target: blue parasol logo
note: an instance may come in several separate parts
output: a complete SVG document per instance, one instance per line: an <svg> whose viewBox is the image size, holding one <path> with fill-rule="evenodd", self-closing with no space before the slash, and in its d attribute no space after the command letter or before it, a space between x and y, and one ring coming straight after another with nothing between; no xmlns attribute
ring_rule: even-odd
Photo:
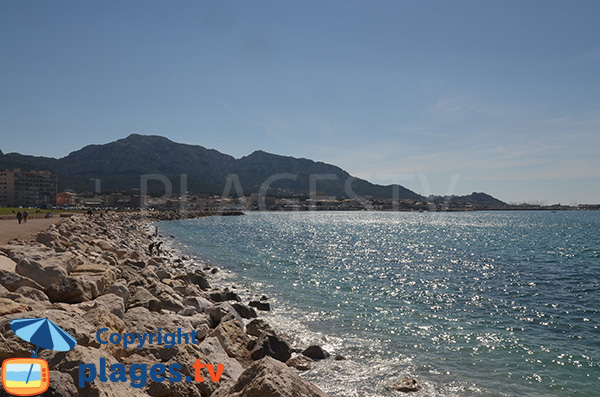
<svg viewBox="0 0 600 397"><path fill-rule="evenodd" d="M31 349L32 356L28 359L17 358L4 360L0 373L5 392L19 396L29 396L42 393L49 388L49 373L48 364L43 360L39 359L37 354L40 347L51 350L66 351L73 349L77 343L76 339L47 318L16 319L11 321L10 327L17 336L35 345L35 351Z"/></svg>
<svg viewBox="0 0 600 397"><path fill-rule="evenodd" d="M27 319L16 319L11 321L10 326L13 332L19 337L37 346L35 352L32 350L32 357L37 359L37 354L39 347L52 350L61 351L67 351L72 349L77 345L77 340L46 317L42 319L37 318Z"/></svg>

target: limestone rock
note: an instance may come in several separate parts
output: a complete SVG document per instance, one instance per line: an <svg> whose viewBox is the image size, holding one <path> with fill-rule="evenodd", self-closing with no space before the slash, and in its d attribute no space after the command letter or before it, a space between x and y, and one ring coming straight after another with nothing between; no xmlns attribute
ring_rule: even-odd
<svg viewBox="0 0 600 397"><path fill-rule="evenodd" d="M13 301L13 300L5 298L0 298L0 316L5 316L11 314L26 312L30 312L34 310L31 306Z"/></svg>
<svg viewBox="0 0 600 397"><path fill-rule="evenodd" d="M36 237L36 241L48 247L58 249L62 248L62 245L60 241L60 235L56 232L47 231L38 233Z"/></svg>
<svg viewBox="0 0 600 397"><path fill-rule="evenodd" d="M118 280L118 281L112 284L109 288L107 292L110 294L111 293L116 295L122 298L125 305L127 305L130 297L130 293L126 283L124 280Z"/></svg>
<svg viewBox="0 0 600 397"><path fill-rule="evenodd" d="M16 264L13 260L3 255L7 255L0 251L1 255L0 256L0 269L14 273L15 272Z"/></svg>
<svg viewBox="0 0 600 397"><path fill-rule="evenodd" d="M191 317L186 317L166 312L159 313L150 311L143 307L137 307L127 310L123 318L126 328L130 332L149 332L157 332L158 328L162 328L162 333L171 332L176 332L177 328L180 328L185 331L188 332L194 328L191 321L190 322Z"/></svg>
<svg viewBox="0 0 600 397"><path fill-rule="evenodd" d="M272 357L282 362L285 362L291 358L291 354L292 352L290 347L285 340L277 336L264 333L259 338L254 348L251 353L251 358L254 360L258 360L266 356Z"/></svg>
<svg viewBox="0 0 600 397"><path fill-rule="evenodd" d="M213 305L207 308L206 312L209 316L211 320L211 327L213 328L217 326L220 322L226 322L232 319L236 319L241 324L243 324L243 320L228 302L224 302L217 305Z"/></svg>
<svg viewBox="0 0 600 397"><path fill-rule="evenodd" d="M5 270L0 269L0 284L10 291L13 292L19 288L24 286L36 289L44 289L41 285L29 278L16 273Z"/></svg>
<svg viewBox="0 0 600 397"><path fill-rule="evenodd" d="M142 307L146 308L151 311L160 312L162 308L162 304L160 300L155 297L144 287L139 286L135 288L135 291L128 304L128 308Z"/></svg>
<svg viewBox="0 0 600 397"><path fill-rule="evenodd" d="M294 357L287 360L286 365L293 368L297 369L301 371L306 371L311 369L312 368L313 360L303 355L298 355Z"/></svg>
<svg viewBox="0 0 600 397"><path fill-rule="evenodd" d="M234 358L242 364L242 365L251 363L250 354L247 348L249 340L248 336L245 334L237 320L232 320L220 323L215 330L214 330L208 335L211 337L216 337L219 341L228 355L230 357Z"/></svg>
<svg viewBox="0 0 600 397"><path fill-rule="evenodd" d="M257 317L257 314L255 310L251 308L240 303L235 302L237 303L232 303L232 307L240 314L240 316L246 319L255 318Z"/></svg>
<svg viewBox="0 0 600 397"><path fill-rule="evenodd" d="M108 334L113 333L121 333L124 331L125 327L124 321L103 307L98 307L90 310L83 316L84 320L94 327L94 329L98 330L102 328L109 328Z"/></svg>
<svg viewBox="0 0 600 397"><path fill-rule="evenodd" d="M93 293L89 284L87 286L82 280L72 277L66 277L48 286L45 291L51 302L79 303L93 299Z"/></svg>
<svg viewBox="0 0 600 397"><path fill-rule="evenodd" d="M205 362L214 364L221 363L225 366L222 378L221 383L228 381L236 381L243 371L242 365L236 360L228 356L228 355L216 337L208 337L197 346L199 351L205 358Z"/></svg>
<svg viewBox="0 0 600 397"><path fill-rule="evenodd" d="M257 310L264 311L270 311L270 305L268 302L258 301L250 301L249 306L256 308Z"/></svg>
<svg viewBox="0 0 600 397"><path fill-rule="evenodd" d="M191 306L195 308L196 309L198 313L202 313L206 311L207 309L213 305L213 303L212 303L206 299L200 296L195 296L193 297L187 297L182 301L183 305L187 306Z"/></svg>
<svg viewBox="0 0 600 397"><path fill-rule="evenodd" d="M42 291L38 289L26 286L22 286L15 290L15 294L37 301L45 303L50 303L48 296Z"/></svg>
<svg viewBox="0 0 600 397"><path fill-rule="evenodd" d="M265 357L251 366L243 372L235 383L229 387L220 387L212 397L249 397L253 396L270 397L324 397L327 395L315 386L305 381L291 369L284 364L270 357Z"/></svg>
<svg viewBox="0 0 600 397"><path fill-rule="evenodd" d="M253 336L260 337L261 334L265 333L275 335L275 332L271 326L265 321L261 319L255 319L251 321L251 322L247 324L246 329L248 334Z"/></svg>
<svg viewBox="0 0 600 397"><path fill-rule="evenodd" d="M420 384L413 378L407 377L405 377L405 378L391 386L392 389L406 393L419 391L421 388Z"/></svg>
<svg viewBox="0 0 600 397"><path fill-rule="evenodd" d="M68 276L67 270L63 267L56 264L48 263L32 259L23 259L18 262L15 269L18 274L29 278L35 281L44 287L48 287L50 285L59 281Z"/></svg>
<svg viewBox="0 0 600 397"><path fill-rule="evenodd" d="M87 312L94 309L99 308L105 309L114 315L121 319L124 317L125 310L125 306L122 298L114 294L110 293L98 297L92 301L85 302L78 305L78 309L79 308Z"/></svg>
<svg viewBox="0 0 600 397"><path fill-rule="evenodd" d="M44 394L44 396L55 397L61 397L66 396L66 397L79 395L74 379L69 374L60 372L55 370L49 370L49 386L48 390Z"/></svg>
<svg viewBox="0 0 600 397"><path fill-rule="evenodd" d="M241 298L234 292L233 292L226 289L224 290L214 290L209 292L210 299L214 302L224 302L232 300L236 301L241 302Z"/></svg>
<svg viewBox="0 0 600 397"><path fill-rule="evenodd" d="M303 351L302 352L303 355L308 357L314 360L327 359L330 355L330 354L319 346L317 345L311 345Z"/></svg>

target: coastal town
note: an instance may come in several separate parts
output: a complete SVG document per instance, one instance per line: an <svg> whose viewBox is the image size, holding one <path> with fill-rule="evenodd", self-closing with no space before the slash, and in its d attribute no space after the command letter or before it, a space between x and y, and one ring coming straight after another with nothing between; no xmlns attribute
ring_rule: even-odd
<svg viewBox="0 0 600 397"><path fill-rule="evenodd" d="M236 191L220 195L200 194L185 192L169 196L154 194L145 195L137 188L126 191L101 191L100 179L91 179L89 190L78 192L69 189L59 192L58 176L48 171L6 169L0 173L0 207L17 207L41 209L82 210L138 210L145 209L171 211L193 211L216 212L241 211L416 211L420 212L433 211L519 210L600 210L600 204L555 204L531 203L509 204L497 200L493 201L484 193L474 193L469 196L460 197L448 196L431 196L422 200L375 198L371 196L348 198L328 196L322 192L313 192L305 196L299 193L277 196L271 196L254 193L247 195L239 195Z"/></svg>

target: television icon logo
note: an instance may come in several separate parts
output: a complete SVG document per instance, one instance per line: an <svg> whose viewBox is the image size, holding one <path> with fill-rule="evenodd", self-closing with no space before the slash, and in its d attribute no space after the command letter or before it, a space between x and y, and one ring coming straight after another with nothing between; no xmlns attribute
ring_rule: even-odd
<svg viewBox="0 0 600 397"><path fill-rule="evenodd" d="M1 374L2 385L7 393L18 396L31 396L40 394L46 391L49 386L49 371L47 361L37 358L12 358L6 360L2 363Z"/></svg>

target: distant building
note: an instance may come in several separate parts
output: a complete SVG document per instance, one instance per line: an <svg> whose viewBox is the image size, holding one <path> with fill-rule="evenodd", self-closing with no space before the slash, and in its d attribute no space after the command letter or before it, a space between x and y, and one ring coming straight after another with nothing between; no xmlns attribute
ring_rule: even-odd
<svg viewBox="0 0 600 397"><path fill-rule="evenodd" d="M57 176L47 171L22 171L19 169L10 170L6 169L5 171L0 171L0 206L4 206L13 207L17 206L30 207L36 207L51 206L56 204L56 200L58 185Z"/></svg>
<svg viewBox="0 0 600 397"><path fill-rule="evenodd" d="M77 196L75 193L71 192L63 192L57 194L56 205L60 207L66 207L75 206L76 204L76 200Z"/></svg>
<svg viewBox="0 0 600 397"><path fill-rule="evenodd" d="M101 197L83 197L85 198L81 198L81 205L86 208L101 208L105 207L104 199Z"/></svg>

